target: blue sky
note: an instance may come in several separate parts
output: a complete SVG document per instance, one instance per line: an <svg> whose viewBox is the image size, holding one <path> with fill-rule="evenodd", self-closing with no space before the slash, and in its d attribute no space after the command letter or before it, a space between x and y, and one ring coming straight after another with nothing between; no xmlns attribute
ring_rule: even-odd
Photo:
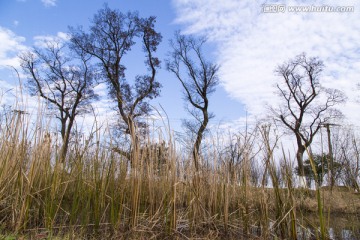
<svg viewBox="0 0 360 240"><path fill-rule="evenodd" d="M180 23L176 23L177 13L175 2L164 0L148 1L150 0L121 0L99 1L78 0L74 1L66 0L2 0L0 3L0 41L6 44L0 48L0 80L8 82L2 85L5 91L13 86L9 85L14 83L13 74L9 68L4 68L4 65L11 65L18 66L15 56L21 51L36 44L36 41L51 36L62 36L61 34L67 32L69 26L83 25L85 28L90 24L89 20L103 5L106 1L111 8L117 8L124 12L131 11L138 11L140 16L144 17L153 16L157 17L156 29L163 35L163 40L159 48L158 55L162 61L162 67L159 72L158 77L163 86L160 97L151 102L154 107L160 109L159 104L163 107L169 117L170 122L173 128L179 131L181 122L180 119L189 117L184 109L181 87L176 78L166 71L164 61L169 50L169 39L173 37L174 31L184 29L184 25ZM230 97L221 84L211 98L210 109L216 116L213 120L213 124L217 124L235 120L244 115L244 111L241 102ZM143 55L140 60L137 55L131 54L125 59L128 70L127 75L130 78L136 75L137 66L143 63ZM207 55L211 60L216 61L215 51L215 47L214 43L209 43L205 48ZM96 105L103 109L99 112L106 112L107 102L105 101ZM104 87L100 90L105 91Z"/></svg>
<svg viewBox="0 0 360 240"><path fill-rule="evenodd" d="M159 49L159 56L163 61L169 48L168 41L173 35L174 31L179 29L185 33L209 36L209 42L206 49L207 56L221 66L219 76L221 83L217 91L211 98L210 108L216 115L211 124L233 128L244 123L246 111L250 120L261 118L266 113L265 104L277 104L273 86L278 79L274 74L274 69L277 65L305 51L309 56L318 56L324 61L326 68L323 75L323 84L327 87L336 88L345 92L350 99L341 109L347 117L347 122L358 126L360 121L360 105L358 101L360 92L357 86L360 81L360 2L356 0L335 1L331 0L316 0L308 4L302 0L283 1L231 0L111 0L108 6L125 11L138 11L141 16L146 17L152 15L157 16L157 29L163 34L163 41ZM73 0L0 0L0 65L17 65L15 55L20 51L32 46L36 40L48 36L61 36L61 32L66 32L68 26L89 25L89 20L105 1ZM166 70L164 64L157 77L163 86L161 97L151 103L156 107L162 105L168 114L172 126L178 130L180 126L180 119L188 116L184 110L180 83ZM352 12L290 12L288 8L293 6L329 6L333 7L346 6L354 7ZM0 67L0 78L3 89L11 88L9 81L13 76L8 68ZM128 67L130 76L136 73L136 66L144 61L129 57ZM264 6L285 6L283 12L264 13ZM98 105L103 107L108 103L104 101Z"/></svg>

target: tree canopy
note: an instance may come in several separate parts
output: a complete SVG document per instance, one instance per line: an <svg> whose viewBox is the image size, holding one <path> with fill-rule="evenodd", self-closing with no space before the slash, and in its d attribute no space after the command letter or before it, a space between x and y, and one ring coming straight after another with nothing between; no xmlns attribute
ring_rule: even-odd
<svg viewBox="0 0 360 240"><path fill-rule="evenodd" d="M300 176L305 176L303 161L303 155L305 151L311 144L315 136L323 125L342 118L342 114L335 106L344 102L347 98L340 90L327 88L323 87L321 83L321 74L324 68L323 62L319 59L315 57L307 57L304 53L278 66L275 71L276 75L280 77L281 81L276 86L276 88L281 100L281 104L277 107L271 109L275 119L280 122L295 135L297 144L297 160L300 171Z"/></svg>
<svg viewBox="0 0 360 240"><path fill-rule="evenodd" d="M89 30L85 31L82 27L70 28L71 36L71 41L75 49L86 52L95 58L100 69L103 81L107 83L109 90L109 96L114 100L121 121L119 121L124 133L130 135L134 147L138 141L137 129L143 127L145 123L139 118L148 114L151 110L148 101L159 96L161 85L156 78L157 70L160 66L160 61L155 55L158 46L162 39L161 34L155 30L155 26L156 18L152 16L147 18L140 18L137 13L129 12L125 14L117 10L110 9L106 4L104 8L99 10L92 20ZM148 69L148 73L143 75L137 75L134 80L134 84L127 78L125 73L126 67L123 63L123 57L130 51L135 44L141 44L145 57L145 65Z"/></svg>

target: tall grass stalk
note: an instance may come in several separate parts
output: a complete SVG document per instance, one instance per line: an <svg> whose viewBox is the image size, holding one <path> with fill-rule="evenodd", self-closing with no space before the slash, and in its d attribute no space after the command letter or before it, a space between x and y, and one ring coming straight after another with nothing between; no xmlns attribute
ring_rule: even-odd
<svg viewBox="0 0 360 240"><path fill-rule="evenodd" d="M309 158L312 170L315 178L316 194L318 209L318 214L320 225L320 233L321 239L326 239L327 235L326 232L325 219L323 215L323 205L322 201L320 188L319 184L318 177L314 161L310 152L308 148L306 151L307 151Z"/></svg>
<svg viewBox="0 0 360 240"><path fill-rule="evenodd" d="M283 171L283 176L285 176L285 180L287 184L286 186L288 191L287 192L287 204L286 209L290 214L290 235L291 239L297 239L297 230L296 221L297 223L296 214L296 207L294 197L294 187L292 179L292 170L293 168L291 164L287 162L287 157L286 157L284 148L282 146L283 159L283 163L282 167L284 172Z"/></svg>
<svg viewBox="0 0 360 240"><path fill-rule="evenodd" d="M272 182L272 186L274 194L275 202L275 213L276 221L274 225L278 230L280 234L281 238L286 238L287 228L285 218L284 207L285 205L283 197L281 193L279 178L276 171L276 166L274 160L274 150L277 144L278 139L277 138L273 144L271 144L270 136L271 126L269 125L263 125L260 132L263 139L264 147L265 154L266 158L265 162Z"/></svg>

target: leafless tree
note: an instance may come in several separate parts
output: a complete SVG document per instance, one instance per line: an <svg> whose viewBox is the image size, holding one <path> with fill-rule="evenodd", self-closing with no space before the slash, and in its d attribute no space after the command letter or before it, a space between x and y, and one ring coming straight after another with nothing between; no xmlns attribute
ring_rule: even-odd
<svg viewBox="0 0 360 240"><path fill-rule="evenodd" d="M63 142L60 154L61 163L65 161L70 139L71 132L77 115L82 114L88 111L90 102L98 97L93 90L95 83L95 72L90 62L91 56L82 51L77 54L70 50L65 42L58 40L49 40L44 42L45 46L36 48L21 55L21 65L28 78L29 88L31 95L38 95L47 101L51 109L55 110L57 119L59 119L61 128L60 131Z"/></svg>
<svg viewBox="0 0 360 240"><path fill-rule="evenodd" d="M341 112L333 107L343 102L347 99L341 91L334 89L324 88L320 83L321 74L324 68L323 62L317 58L307 58L305 54L301 54L277 67L275 71L277 75L281 77L282 82L277 84L276 87L282 102L278 108L272 108L272 112L275 116L275 119L279 121L289 130L295 135L297 144L297 151L296 155L300 176L304 177L303 155L305 151L311 144L315 136L318 132L323 124L334 121L342 117Z"/></svg>
<svg viewBox="0 0 360 240"><path fill-rule="evenodd" d="M353 127L338 127L332 133L334 153L334 158L340 165L341 173L335 176L335 180L340 180L344 185L354 189L355 190L360 191L360 148L359 150L360 143L360 139L358 135Z"/></svg>
<svg viewBox="0 0 360 240"><path fill-rule="evenodd" d="M158 96L160 92L161 85L155 78L157 70L160 65L160 61L154 55L162 38L161 34L155 31L154 24L156 20L155 17L141 18L135 13L130 13L124 14L117 10L110 9L106 4L94 17L89 32L85 32L82 27L74 28L69 28L72 35L71 41L75 47L90 54L96 58L101 69L104 81L108 84L110 97L114 100L117 106L116 108L121 118L125 134L130 136L132 144L132 151L136 151L138 143L137 128L145 124L138 118L148 114L151 110L148 101ZM142 44L142 48L145 54L145 64L149 71L148 74L136 76L132 86L127 78L126 80L125 73L126 68L123 64L123 58L131 49L136 43ZM130 156L129 152L126 152L121 149L115 149L120 153L128 157Z"/></svg>
<svg viewBox="0 0 360 240"><path fill-rule="evenodd" d="M208 112L209 102L209 95L215 91L218 84L218 78L217 74L219 67L215 64L209 61L207 61L202 51L202 48L205 42L205 39L199 39L189 36L183 36L178 31L175 35L175 39L170 42L172 49L170 53L170 59L167 60L167 68L170 72L174 73L184 89L185 100L191 105L190 113L196 118L195 124L187 122L188 127L194 132L196 133L196 138L192 152L196 171L199 171L199 159L198 161L199 151L204 133L208 124L209 120L213 115Z"/></svg>

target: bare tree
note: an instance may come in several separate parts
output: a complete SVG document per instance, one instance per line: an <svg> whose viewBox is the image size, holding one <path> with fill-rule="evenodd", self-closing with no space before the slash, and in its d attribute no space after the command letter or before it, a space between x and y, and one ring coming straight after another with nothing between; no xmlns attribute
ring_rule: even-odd
<svg viewBox="0 0 360 240"><path fill-rule="evenodd" d="M354 189L355 190L360 191L360 148L359 150L360 143L360 139L358 135L353 127L338 127L331 133L333 138L334 152L334 159L340 163L340 167L341 171L338 175L335 175L335 180L340 180L344 185Z"/></svg>
<svg viewBox="0 0 360 240"><path fill-rule="evenodd" d="M88 33L84 31L81 27L75 28L69 28L72 35L71 41L75 47L84 51L96 58L101 69L104 81L108 84L110 97L114 100L117 106L116 108L122 120L125 134L130 136L132 144L132 151L136 151L138 142L137 127L145 124L138 119L149 113L151 109L147 100L157 97L160 92L161 85L155 78L157 70L160 65L160 61L154 55L162 38L161 34L154 30L155 17L143 18L138 17L137 13L130 13L124 14L117 10L112 10L106 4L104 8L99 10L92 20L92 24ZM125 76L125 72L126 68L123 64L123 58L137 42L142 45L142 48L145 54L145 64L149 71L149 74L141 75L137 75L132 86ZM129 158L130 154L120 149L115 150Z"/></svg>
<svg viewBox="0 0 360 240"><path fill-rule="evenodd" d="M64 162L67 154L71 132L77 115L82 114L88 111L90 102L98 97L93 90L95 83L95 75L94 70L90 62L90 56L83 52L78 52L78 54L70 50L64 42L59 40L49 40L44 42L45 46L41 48L35 48L31 51L24 53L20 56L21 61L21 65L24 71L28 76L29 90L32 95L38 95L47 101L51 109L55 110L56 114L56 118L60 120L60 131L63 142L59 159Z"/></svg>
<svg viewBox="0 0 360 240"><path fill-rule="evenodd" d="M195 125L188 122L188 126L196 133L196 139L192 149L195 168L197 172L199 169L198 159L201 142L209 120L213 116L208 112L209 100L209 95L215 91L218 83L218 78L217 74L219 67L215 64L205 59L202 49L205 39L196 39L190 36L185 36L177 32L174 40L170 42L172 49L169 60L167 60L167 68L170 72L174 73L184 89L185 100L192 106L190 112L196 119Z"/></svg>
<svg viewBox="0 0 360 240"><path fill-rule="evenodd" d="M307 58L305 54L301 54L279 66L275 70L276 74L282 78L282 82L276 85L282 104L277 108L271 108L276 120L280 121L281 123L295 135L297 144L297 151L296 155L300 177L305 177L303 161L303 155L305 151L311 144L315 136L318 132L323 124L328 123L342 117L341 112L333 107L336 105L342 103L347 99L341 91L334 89L324 88L320 83L320 77L324 67L323 62L317 58Z"/></svg>

